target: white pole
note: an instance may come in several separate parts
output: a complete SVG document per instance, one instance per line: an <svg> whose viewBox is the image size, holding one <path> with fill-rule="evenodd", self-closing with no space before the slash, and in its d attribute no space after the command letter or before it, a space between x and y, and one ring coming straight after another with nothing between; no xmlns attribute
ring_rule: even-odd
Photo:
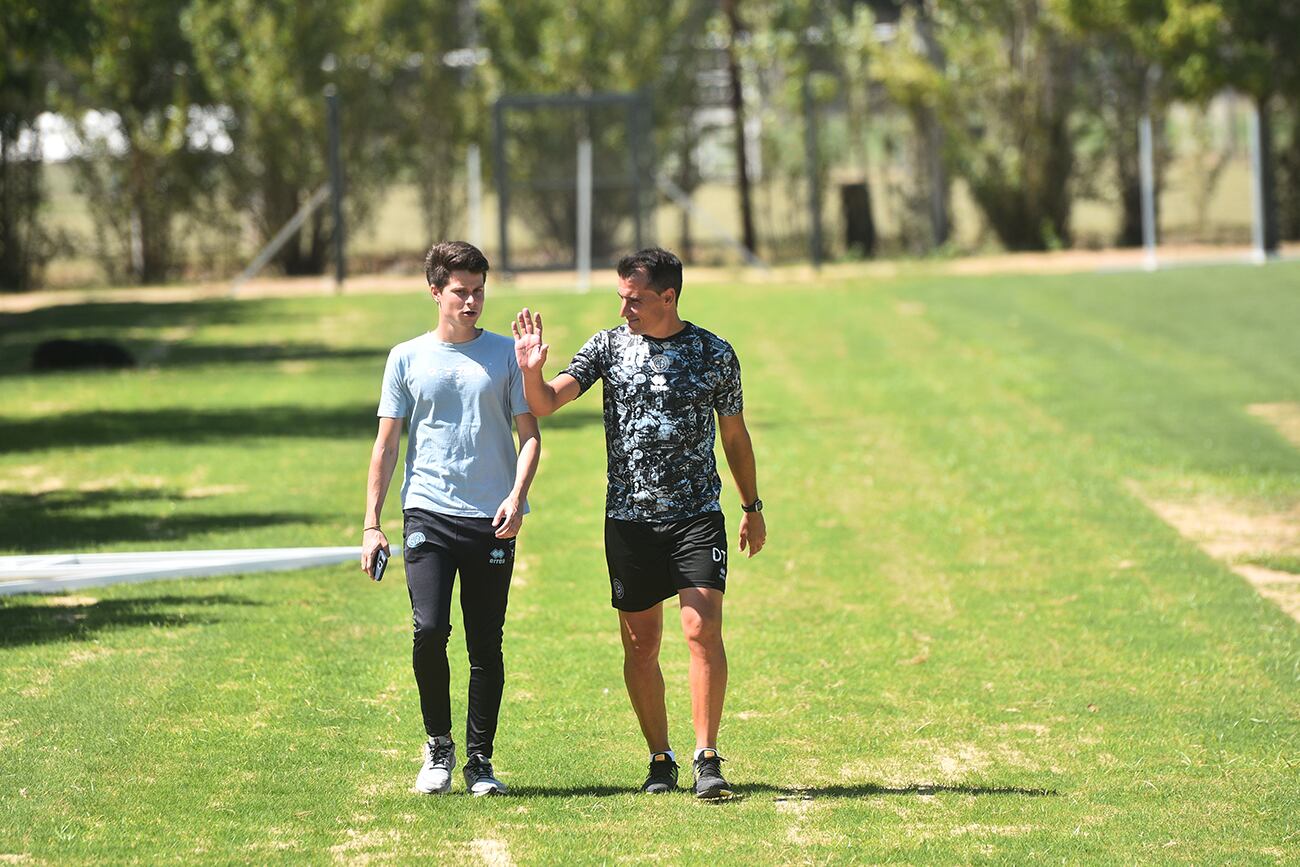
<svg viewBox="0 0 1300 867"><path fill-rule="evenodd" d="M1252 101L1249 117L1249 148L1251 167L1252 223L1252 244L1251 261L1262 265L1267 259L1264 242L1264 197L1259 106Z"/></svg>
<svg viewBox="0 0 1300 867"><path fill-rule="evenodd" d="M589 291L591 279L592 202L592 144L590 139L584 138L578 142L577 161L577 223L576 252L578 276L578 290L584 292Z"/></svg>
<svg viewBox="0 0 1300 867"><path fill-rule="evenodd" d="M467 202L468 206L467 225L468 241L476 247L482 247L482 180L481 155L479 145L475 143L468 146L466 165L467 173Z"/></svg>
<svg viewBox="0 0 1300 867"><path fill-rule="evenodd" d="M1157 243L1157 229L1155 215L1155 191L1152 124L1150 114L1145 112L1141 118L1139 130L1141 206L1142 214L1142 230L1144 249L1144 268L1149 271L1154 271L1158 266L1156 249Z"/></svg>

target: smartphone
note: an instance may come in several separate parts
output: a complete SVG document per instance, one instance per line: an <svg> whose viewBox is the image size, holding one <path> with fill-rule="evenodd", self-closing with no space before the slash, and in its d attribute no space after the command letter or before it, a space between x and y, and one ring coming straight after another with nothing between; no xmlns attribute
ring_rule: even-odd
<svg viewBox="0 0 1300 867"><path fill-rule="evenodd" d="M382 548L377 548L371 562L371 569L372 579L377 582L382 581L383 576L390 555Z"/></svg>

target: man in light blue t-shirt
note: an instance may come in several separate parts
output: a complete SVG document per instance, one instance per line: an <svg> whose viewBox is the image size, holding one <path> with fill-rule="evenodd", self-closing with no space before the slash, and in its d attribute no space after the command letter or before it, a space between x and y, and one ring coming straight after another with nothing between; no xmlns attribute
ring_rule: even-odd
<svg viewBox="0 0 1300 867"><path fill-rule="evenodd" d="M434 330L394 347L388 356L378 410L379 430L370 461L361 566L371 577L376 551L390 551L379 516L395 469L403 420L408 428L406 470L401 493L404 516L405 568L413 616L413 664L428 741L415 789L428 794L449 792L457 757L452 739L447 651L452 590L457 572L461 579L461 602L470 666L464 775L467 789L475 795L503 794L505 786L495 777L491 762L503 687L502 634L515 552L515 539L527 510L526 496L539 462L540 437L535 417L528 410L512 338L484 331L475 325L482 313L488 262L478 249L462 241L434 244L426 259L426 276L440 316ZM515 450L511 424L518 433L519 451Z"/></svg>

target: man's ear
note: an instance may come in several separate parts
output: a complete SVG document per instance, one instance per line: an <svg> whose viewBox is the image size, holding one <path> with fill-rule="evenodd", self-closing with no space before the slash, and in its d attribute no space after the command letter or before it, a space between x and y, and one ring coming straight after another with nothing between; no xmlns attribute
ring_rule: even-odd
<svg viewBox="0 0 1300 867"><path fill-rule="evenodd" d="M671 287L664 290L661 294L665 301L665 305L667 306L670 300L675 304L677 299L677 290ZM669 293L672 293L670 298Z"/></svg>

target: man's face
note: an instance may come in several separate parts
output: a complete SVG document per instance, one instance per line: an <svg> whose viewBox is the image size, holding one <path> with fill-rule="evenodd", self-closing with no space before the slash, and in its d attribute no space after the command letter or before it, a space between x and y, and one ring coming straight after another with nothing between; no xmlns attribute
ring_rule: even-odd
<svg viewBox="0 0 1300 867"><path fill-rule="evenodd" d="M670 289L661 294L650 288L647 276L640 270L625 278L620 277L618 292L620 299L620 316L626 320L630 332L634 334L652 333L669 316L670 306L668 295Z"/></svg>
<svg viewBox="0 0 1300 867"><path fill-rule="evenodd" d="M439 306L441 315L448 321L470 327L474 326L483 311L485 284L485 275L461 270L451 272L447 285L440 290L435 287L431 289L432 297Z"/></svg>

